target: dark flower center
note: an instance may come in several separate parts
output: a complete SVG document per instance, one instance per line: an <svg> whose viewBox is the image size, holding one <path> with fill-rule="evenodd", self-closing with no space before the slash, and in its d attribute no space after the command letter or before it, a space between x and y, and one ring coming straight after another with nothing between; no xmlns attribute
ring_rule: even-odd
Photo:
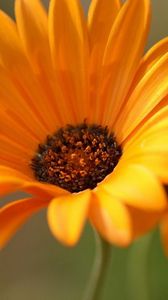
<svg viewBox="0 0 168 300"><path fill-rule="evenodd" d="M71 192L79 192L88 188L92 189L96 187L97 183L101 182L108 174L112 172L114 168L117 164L121 156L122 152L121 148L116 141L113 134L109 133L108 128L97 125L89 125L85 123L75 126L67 125L66 127L59 129L56 133L51 136L48 136L46 142L39 146L37 153L32 159L31 166L34 171L35 176L37 180L56 185Z"/></svg>

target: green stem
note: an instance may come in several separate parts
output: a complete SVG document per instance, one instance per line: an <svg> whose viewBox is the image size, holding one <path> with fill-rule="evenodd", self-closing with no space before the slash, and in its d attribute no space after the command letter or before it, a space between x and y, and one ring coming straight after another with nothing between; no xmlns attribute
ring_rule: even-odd
<svg viewBox="0 0 168 300"><path fill-rule="evenodd" d="M91 276L89 283L88 288L86 291L85 296L82 300L101 300L102 292L106 279L106 275L107 269L109 265L109 261L111 256L111 245L104 240L95 232L96 248L96 255Z"/></svg>

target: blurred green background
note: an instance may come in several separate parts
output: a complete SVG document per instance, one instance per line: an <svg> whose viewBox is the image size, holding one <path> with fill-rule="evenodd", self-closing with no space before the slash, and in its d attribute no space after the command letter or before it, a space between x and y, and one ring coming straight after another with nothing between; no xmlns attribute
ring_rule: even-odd
<svg viewBox="0 0 168 300"><path fill-rule="evenodd" d="M64 247L57 243L51 235L47 226L45 215L45 211L43 211L32 218L18 233L4 250L0 254L0 300L81 300L89 275L94 256L95 247L93 234L91 229L88 224L78 246L71 249ZM130 248L126 249L113 248L106 285L104 289L104 293L103 300L168 300L168 260L164 256L159 237L158 229L135 242ZM148 48L160 39L168 35L168 21L167 17L168 5L168 1L164 0L152 0L152 6L153 10L151 30L147 48ZM0 0L0 8L6 11L13 16L13 0ZM23 197L21 193L5 197L1 203ZM86 12L90 0L83 0L82 3ZM46 5L49 1L44 1Z"/></svg>

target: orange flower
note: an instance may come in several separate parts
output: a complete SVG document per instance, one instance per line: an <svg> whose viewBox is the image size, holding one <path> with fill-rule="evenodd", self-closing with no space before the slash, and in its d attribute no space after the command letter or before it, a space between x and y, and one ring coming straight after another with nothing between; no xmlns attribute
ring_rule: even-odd
<svg viewBox="0 0 168 300"><path fill-rule="evenodd" d="M162 185L168 182L168 140L167 136L168 120L168 39L163 40L157 44L142 58L149 25L150 0L128 0L122 5L119 0L92 0L89 10L87 24L78 0L51 0L48 16L39 0L15 0L16 23L0 11L0 82L0 115L1 119L0 136L1 143L0 156L0 189L1 195L21 189L33 195L30 197L10 203L0 209L0 244L2 248L20 226L34 213L44 207L48 207L47 217L49 226L54 236L66 245L74 245L78 240L86 220L90 221L105 239L120 246L128 245L134 238L144 233L155 225L166 207L166 196ZM82 140L75 143L76 135L81 136L83 126ZM54 147L61 149L58 154ZM67 124L73 125L66 128ZM87 143L90 148L86 148Z"/></svg>

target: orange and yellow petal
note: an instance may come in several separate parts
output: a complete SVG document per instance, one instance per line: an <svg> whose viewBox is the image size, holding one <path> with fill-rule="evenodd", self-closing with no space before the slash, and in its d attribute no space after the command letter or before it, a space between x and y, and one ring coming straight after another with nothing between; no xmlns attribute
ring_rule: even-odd
<svg viewBox="0 0 168 300"><path fill-rule="evenodd" d="M7 68L11 70L13 70L14 65L14 61L16 64L16 60L18 62L19 55L22 51L18 36L17 31L16 25L14 21L2 11L0 11L0 20L1 24L0 33L0 64ZM24 60L22 55L20 55L20 67L23 67L22 64Z"/></svg>
<svg viewBox="0 0 168 300"><path fill-rule="evenodd" d="M155 175L157 175L162 182L167 183L168 181L168 174L167 170L168 166L168 162L167 158L168 152L168 140L167 136L168 130L168 121L167 123L168 111L167 101L165 98L164 105L165 105L148 119L139 128L124 144L124 157L127 161L141 164L145 166L151 170Z"/></svg>
<svg viewBox="0 0 168 300"><path fill-rule="evenodd" d="M100 106L99 100L99 89L102 83L101 80L102 80L101 76L103 59L104 53L108 40L112 27L121 7L121 4L119 0L103 0L105 1L97 0L93 0L90 5L88 15L88 30L90 46L90 52L89 71L88 69L89 75L89 80L90 80L89 84L90 106L91 106L90 115L93 123L98 121ZM92 114L92 108L95 111Z"/></svg>
<svg viewBox="0 0 168 300"><path fill-rule="evenodd" d="M123 145L124 151L126 156L135 156L135 154L139 153L144 154L153 153L160 154L160 155L168 153L168 141L167 137L168 129L168 107L166 104L165 107L164 107L157 112L147 120L144 123Z"/></svg>
<svg viewBox="0 0 168 300"><path fill-rule="evenodd" d="M93 0L90 5L88 15L88 23L89 39L91 51L91 55L90 60L91 68L90 72L92 73L96 73L98 74L94 74L98 76L99 68L100 70L102 64L102 60L105 49L112 27L117 15L118 14L121 7L121 4L119 0L103 0L105 1L97 0Z"/></svg>
<svg viewBox="0 0 168 300"><path fill-rule="evenodd" d="M167 130L167 129L168 103L168 96L166 96L151 112L146 118L144 118L143 122L138 125L140 126L137 126L136 130L132 132L132 133L127 139L123 141L123 145L124 151L128 151L132 145L139 144L139 145L143 145L144 137L151 137L149 136L155 133L157 133L159 137L163 134L161 133ZM167 139L166 138L165 143L167 143Z"/></svg>
<svg viewBox="0 0 168 300"><path fill-rule="evenodd" d="M17 26L19 33L21 42L25 50L27 56L36 72L37 73L41 72L39 71L40 64L49 63L50 55L49 48L48 31L47 14L42 5L41 1L37 0L15 0L15 11ZM48 66L51 68L51 65Z"/></svg>
<svg viewBox="0 0 168 300"><path fill-rule="evenodd" d="M0 67L0 79L1 83L0 92L0 103L1 123L5 126L9 119L11 119L10 123L16 123L15 127L19 127L20 132L23 132L23 130L27 131L27 135L25 135L25 140L28 134L29 138L35 138L39 141L44 138L47 132L47 129L40 116L41 112L38 113L37 106L41 108L34 100L33 104L33 98L29 98L30 91L26 90L25 85L23 88L24 80L21 84L21 79L18 75L18 78L14 78L10 72ZM34 95L34 99L40 96L40 92L39 95ZM11 124L7 124L9 128ZM9 130L9 134L13 134L10 132ZM31 123L30 120L30 115L31 117ZM30 136L31 133L31 137Z"/></svg>
<svg viewBox="0 0 168 300"><path fill-rule="evenodd" d="M8 168L10 167L0 165L0 195L2 196L6 194L20 189L21 190L25 182L25 181L29 179L27 176L22 173L15 170L16 169Z"/></svg>
<svg viewBox="0 0 168 300"><path fill-rule="evenodd" d="M79 1L74 0L70 1L66 0L58 1L60 0L51 0L49 10L49 36L52 58L56 74L64 95L67 100L66 103L70 113L73 115L75 122L81 122L87 117L88 107L88 80L87 71L89 52L87 29L86 24Z"/></svg>
<svg viewBox="0 0 168 300"><path fill-rule="evenodd" d="M30 177L32 177L32 172L30 166L31 159L34 155L37 149L38 144L40 143L40 139L30 130L26 128L22 122L18 122L12 117L11 117L5 112L1 110L0 113L1 118L0 141L1 145L0 154L0 165L4 165L10 167L19 171L25 174Z"/></svg>
<svg viewBox="0 0 168 300"><path fill-rule="evenodd" d="M154 175L151 171L142 165L138 164L134 164L126 161L127 162L119 162L119 163L111 175L108 176L100 185L101 188L109 193L124 203L133 207L148 211L163 211L167 204L166 195L158 179Z"/></svg>
<svg viewBox="0 0 168 300"><path fill-rule="evenodd" d="M17 170L10 167L4 165L0 165L0 196L2 196L8 193L13 192L17 190L21 190L40 198L44 198L48 200L52 198L60 197L61 196L69 195L69 192L57 186L45 183L39 182L34 179L32 173L30 177L23 173L24 169L23 168L22 172L18 171Z"/></svg>
<svg viewBox="0 0 168 300"><path fill-rule="evenodd" d="M37 147L37 145L41 142L41 138L44 134L45 133L40 132L40 128L36 131L32 130L31 126L23 120L23 117L20 117L16 112L9 108L0 107L0 111L1 123L0 133L2 137L5 141L6 138L6 144L9 142L16 144L17 146L22 148L24 153L26 153L25 152L29 154L35 151Z"/></svg>
<svg viewBox="0 0 168 300"><path fill-rule="evenodd" d="M42 199L36 198L25 198L27 199L22 199L8 204L0 209L0 248L3 248L9 240L22 225L36 212L45 207L48 205L48 201Z"/></svg>
<svg viewBox="0 0 168 300"><path fill-rule="evenodd" d="M168 166L167 153L165 156L165 153L152 153L142 154L140 153L133 156L128 159L127 158L127 163L139 164L150 170L156 177L157 175L158 180L164 184L167 184L168 182L168 174L167 169L168 171Z"/></svg>
<svg viewBox="0 0 168 300"><path fill-rule="evenodd" d="M15 10L17 26L19 33L20 39L20 43L22 44L25 51L25 54L34 72L39 84L39 88L43 94L43 99L41 105L43 109L47 111L48 117L45 115L48 122L53 124L52 130L55 130L59 122L61 125L64 120L63 114L61 111L61 105L58 105L58 103L62 102L62 97L58 85L54 76L55 75L53 71L49 42L48 27L48 20L47 13L42 5L41 1L37 0L16 0L15 5Z"/></svg>
<svg viewBox="0 0 168 300"><path fill-rule="evenodd" d="M41 182L34 180L35 181L28 180L30 181L25 181L23 186L22 189L26 192L38 197L45 197L45 199L49 199L59 197L65 196L69 195L69 192L67 190L63 189L58 186L46 183Z"/></svg>
<svg viewBox="0 0 168 300"><path fill-rule="evenodd" d="M110 34L105 51L103 61L103 66L104 70L103 75L103 81L101 84L101 100L103 104L103 111L100 111L100 119L102 119L103 123L112 126L115 122L115 120L119 113L134 77L142 55L143 53L147 35L149 26L150 1L146 0L138 1L140 0L128 0L123 5L115 21Z"/></svg>
<svg viewBox="0 0 168 300"><path fill-rule="evenodd" d="M158 225L162 215L162 212L152 211L148 211L144 209L141 210L141 209L130 206L126 207L128 208L131 220L132 228L132 238L133 240L146 233L151 230Z"/></svg>
<svg viewBox="0 0 168 300"><path fill-rule="evenodd" d="M98 187L92 192L92 200L90 206L89 216L91 222L98 231L108 242L116 244L120 246L127 246L131 242L132 234L131 221L128 210L122 201L121 201L110 193Z"/></svg>
<svg viewBox="0 0 168 300"><path fill-rule="evenodd" d="M134 79L132 83L131 89L132 91L147 72L148 70L152 68L157 61L159 61L160 58L168 52L168 36L160 41L151 48L148 51L142 59L139 66ZM130 90L129 93L131 92Z"/></svg>
<svg viewBox="0 0 168 300"><path fill-rule="evenodd" d="M86 220L88 212L91 194L89 190L87 190L80 193L74 194L70 194L66 196L60 197L53 199L49 205L48 210L48 223L51 231L56 238L64 244L69 246L73 246L78 240L80 236Z"/></svg>
<svg viewBox="0 0 168 300"><path fill-rule="evenodd" d="M168 67L167 69L168 61L168 52L158 61L154 65L145 75L136 87L125 105L115 125L115 132L119 143L123 142L139 124L139 123L143 121L152 110L164 99L168 92Z"/></svg>
<svg viewBox="0 0 168 300"><path fill-rule="evenodd" d="M16 25L8 16L1 12L0 13L0 22L6 30L0 30L0 58L1 66L0 75L4 85L0 93L0 101L4 107L15 112L14 117L20 118L22 122L26 122L34 130L39 131L42 127L45 132L45 135L49 132L53 132L58 124L58 116L59 112L54 109L53 103L51 104L50 95L48 95L44 88L44 81L42 84L37 74L35 74L27 58L23 48L21 39L20 39ZM32 118L32 122L30 124L30 114ZM60 101L60 97L57 97L57 101ZM42 140L45 136L41 135Z"/></svg>

